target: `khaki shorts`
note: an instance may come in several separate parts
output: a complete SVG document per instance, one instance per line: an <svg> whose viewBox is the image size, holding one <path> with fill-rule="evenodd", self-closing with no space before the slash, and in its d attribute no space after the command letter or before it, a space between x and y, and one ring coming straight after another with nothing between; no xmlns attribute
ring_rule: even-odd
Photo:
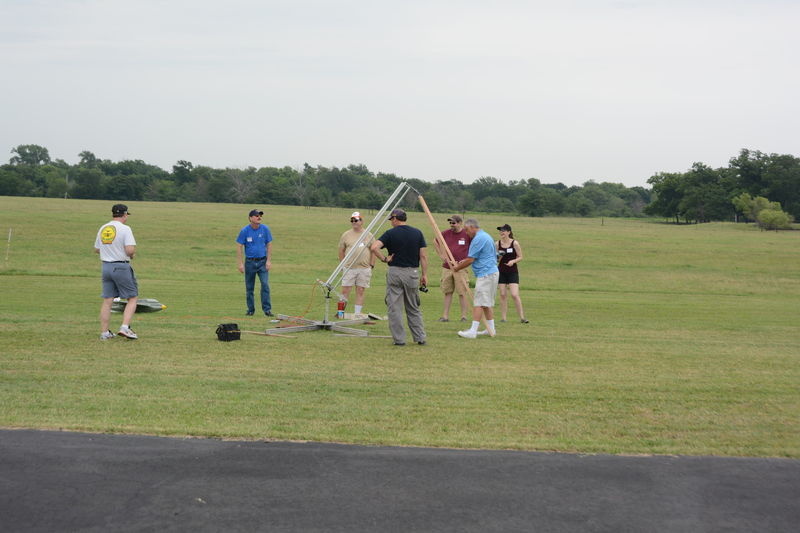
<svg viewBox="0 0 800 533"><path fill-rule="evenodd" d="M473 305L476 307L494 307L498 283L499 273L496 272L492 274L477 278L474 293L474 298Z"/></svg>
<svg viewBox="0 0 800 533"><path fill-rule="evenodd" d="M372 268L351 268L343 275L341 285L344 287L356 286L360 287L369 288L372 272Z"/></svg>
<svg viewBox="0 0 800 533"><path fill-rule="evenodd" d="M462 270L454 273L451 269L446 268L442 268L442 271L440 281L440 288L444 294L450 294L455 292L459 295L466 295L466 285L462 282L457 280L456 278L462 277L466 280L466 271Z"/></svg>

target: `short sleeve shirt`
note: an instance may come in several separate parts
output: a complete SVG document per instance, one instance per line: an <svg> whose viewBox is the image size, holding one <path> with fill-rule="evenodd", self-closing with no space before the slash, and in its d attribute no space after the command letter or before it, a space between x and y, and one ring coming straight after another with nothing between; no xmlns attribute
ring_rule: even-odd
<svg viewBox="0 0 800 533"><path fill-rule="evenodd" d="M272 236L268 226L260 223L258 228L254 229L248 223L240 232L236 240L237 243L244 246L245 257L250 258L266 257L266 244L272 241Z"/></svg>
<svg viewBox="0 0 800 533"><path fill-rule="evenodd" d="M124 261L130 260L125 250L125 246L136 245L132 230L126 225L116 220L112 220L100 228L96 237L95 246L99 251L101 261L107 262Z"/></svg>
<svg viewBox="0 0 800 533"><path fill-rule="evenodd" d="M354 253L348 266L350 268L370 268L370 261L371 253L368 249L374 240L372 234L366 231L358 232L351 229L346 231L342 234L338 244L338 249L345 249L345 257L359 239L362 239L358 245L359 251Z"/></svg>
<svg viewBox="0 0 800 533"><path fill-rule="evenodd" d="M479 230L473 238L470 245L468 256L474 260L471 266L476 277L482 277L493 273L498 272L497 261L497 257L495 243L488 233L482 230Z"/></svg>
<svg viewBox="0 0 800 533"><path fill-rule="evenodd" d="M452 229L448 229L442 232L442 235L449 249L453 255L455 261L459 261L465 259L468 255L471 239L463 229L460 233L455 233ZM443 267L450 268L448 262L444 260Z"/></svg>
<svg viewBox="0 0 800 533"><path fill-rule="evenodd" d="M394 256L389 265L397 267L419 267L420 259L420 249L427 246L423 234L419 229L406 225L400 225L386 231L379 239L387 250L389 254Z"/></svg>

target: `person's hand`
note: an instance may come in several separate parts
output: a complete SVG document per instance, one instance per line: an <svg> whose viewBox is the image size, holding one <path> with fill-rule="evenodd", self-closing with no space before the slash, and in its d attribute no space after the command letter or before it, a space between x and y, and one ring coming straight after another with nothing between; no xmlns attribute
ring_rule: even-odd
<svg viewBox="0 0 800 533"><path fill-rule="evenodd" d="M421 277L421 285L423 286L427 286L427 274L423 274Z"/></svg>
<svg viewBox="0 0 800 533"><path fill-rule="evenodd" d="M238 269L240 273L244 273L244 264L242 263L240 263L238 267Z"/></svg>
<svg viewBox="0 0 800 533"><path fill-rule="evenodd" d="M387 264L392 261L394 254L391 254L386 257L386 261L385 261Z"/></svg>
<svg viewBox="0 0 800 533"><path fill-rule="evenodd" d="M271 261L269 259L266 261L266 265L265 267L268 272L271 268Z"/></svg>

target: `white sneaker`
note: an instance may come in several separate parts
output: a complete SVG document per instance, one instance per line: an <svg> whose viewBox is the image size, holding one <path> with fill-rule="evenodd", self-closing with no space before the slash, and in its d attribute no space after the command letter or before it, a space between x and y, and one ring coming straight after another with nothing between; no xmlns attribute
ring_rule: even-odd
<svg viewBox="0 0 800 533"><path fill-rule="evenodd" d="M103 340L107 340L115 337L115 334L110 331L106 331L106 332L100 334L100 339Z"/></svg>
<svg viewBox="0 0 800 533"><path fill-rule="evenodd" d="M458 335L464 338L472 339L476 339L477 334L475 331L469 330L465 330L463 331L458 331Z"/></svg>
<svg viewBox="0 0 800 533"><path fill-rule="evenodd" d="M485 330L481 330L477 331L476 335L480 336L483 335L488 335L488 331L484 329Z"/></svg>
<svg viewBox="0 0 800 533"><path fill-rule="evenodd" d="M132 330L129 328L121 328L118 333L118 335L124 337L128 339L134 340L138 338L137 334Z"/></svg>

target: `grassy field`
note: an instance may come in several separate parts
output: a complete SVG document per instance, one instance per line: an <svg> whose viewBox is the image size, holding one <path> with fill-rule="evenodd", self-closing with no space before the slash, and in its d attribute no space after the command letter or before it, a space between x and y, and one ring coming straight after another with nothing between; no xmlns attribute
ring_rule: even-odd
<svg viewBox="0 0 800 533"><path fill-rule="evenodd" d="M245 317L243 282L236 268L234 239L251 205L132 203L129 222L139 243L135 265L142 297L155 297L169 306L165 312L138 315L133 325L141 339L99 341L99 261L92 248L97 228L109 219L112 202L0 197L0 234L6 242L0 261L0 426L256 439L290 439L355 443L644 454L693 454L800 457L800 232L762 232L750 225L722 223L678 227L649 220L530 218L484 215L478 219L496 237L495 226L510 222L526 253L521 272L522 297L530 325L513 320L499 325L497 338L460 339L458 322L438 323L443 299L436 286L422 298L429 344L395 348L389 339L342 338L325 331L300 333L292 339L244 335L240 342L219 343L213 333L218 323L237 322L243 329L262 330L271 326L265 317ZM338 262L335 247L340 233L348 228L349 209L266 207L265 220L276 236L271 280L274 312L322 319L324 300L313 280L326 279ZM383 314L384 265L377 265L365 309ZM422 213L412 213L409 221L432 239L432 231ZM385 321L367 327L373 335L389 335ZM438 280L438 266L432 267L432 280Z"/></svg>

